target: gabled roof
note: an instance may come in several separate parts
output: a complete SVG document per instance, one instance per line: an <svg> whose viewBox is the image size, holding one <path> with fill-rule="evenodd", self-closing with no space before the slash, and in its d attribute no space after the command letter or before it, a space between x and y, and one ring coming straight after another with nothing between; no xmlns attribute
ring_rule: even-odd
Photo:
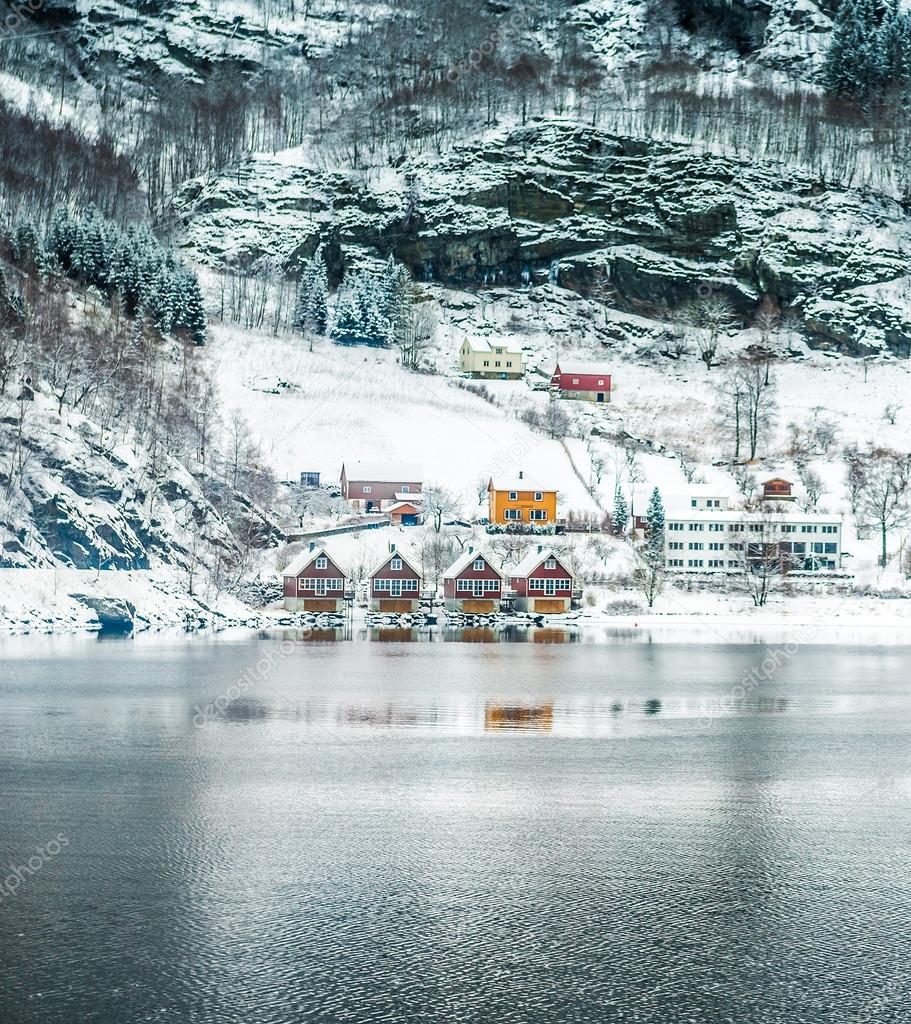
<svg viewBox="0 0 911 1024"><path fill-rule="evenodd" d="M412 463L378 462L366 462L355 461L348 463L343 463L342 467L349 482L379 482L388 483L414 481L418 482L422 481L422 469L419 465Z"/></svg>
<svg viewBox="0 0 911 1024"><path fill-rule="evenodd" d="M489 353L495 348L502 348L504 353L516 354L518 355L522 354L522 350L518 343L511 339L493 339L492 341L484 338L465 338L463 344L467 344L472 351L480 353Z"/></svg>
<svg viewBox="0 0 911 1024"><path fill-rule="evenodd" d="M543 493L556 493L557 487L541 485L537 480L523 476L490 478L487 490L504 491L539 491Z"/></svg>
<svg viewBox="0 0 911 1024"><path fill-rule="evenodd" d="M422 512L422 502L418 500L412 500L404 499L394 503L385 509L386 514L402 510L405 506L414 509L415 513Z"/></svg>
<svg viewBox="0 0 911 1024"><path fill-rule="evenodd" d="M527 577L547 559L554 558L562 568L572 576L572 572L551 548L543 548L540 552L535 545L523 558L515 568L509 570L509 577Z"/></svg>
<svg viewBox="0 0 911 1024"><path fill-rule="evenodd" d="M296 556L283 571L282 575L287 577L298 576L308 566L320 556L324 556L341 574L347 578L347 576L334 560L328 553L324 547L320 547L313 550L307 548Z"/></svg>
<svg viewBox="0 0 911 1024"><path fill-rule="evenodd" d="M484 552L468 550L461 554L443 573L444 579L457 577L472 563L478 558L483 558L489 567L503 580L503 573L498 569Z"/></svg>
<svg viewBox="0 0 911 1024"><path fill-rule="evenodd" d="M405 565L415 573L419 578L423 578L421 572L402 552L395 550L387 553L382 562L375 566L373 570L368 574L371 579L379 572L395 557L399 557Z"/></svg>
<svg viewBox="0 0 911 1024"><path fill-rule="evenodd" d="M589 375L603 378L611 376L611 369L605 365L600 364L558 360L554 373L577 375Z"/></svg>

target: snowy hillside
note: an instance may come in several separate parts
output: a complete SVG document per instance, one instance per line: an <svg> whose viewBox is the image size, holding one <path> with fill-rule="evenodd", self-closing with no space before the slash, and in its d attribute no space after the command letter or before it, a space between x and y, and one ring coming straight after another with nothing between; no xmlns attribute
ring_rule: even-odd
<svg viewBox="0 0 911 1024"><path fill-rule="evenodd" d="M886 566L878 566L877 515L859 497L858 465L871 473L911 449L907 375L911 350L911 182L902 155L911 143L905 110L911 61L911 16L819 0L583 0L536 0L530 4L267 0L87 4L53 0L9 28L0 52L0 270L0 390L2 566L12 572L140 572L202 602L241 602L258 571L269 577L289 554L286 534L346 519L330 494L343 461L390 458L422 464L425 481L451 493L464 520L485 515L483 485L491 475L520 471L558 490L561 515L600 525L614 514L617 495L638 515L656 486L670 510L687 502L690 487L708 485L737 505L749 503L767 475L794 480L801 506L843 516L848 586L884 594L906 593L908 495L888 514ZM520 381L468 381L459 374L456 353L465 337L508 340L523 349L528 372ZM609 406L554 401L545 388L560 357L606 364L615 384ZM628 588L636 554L624 537L569 542L581 576L593 586ZM302 471L319 471L328 488L312 508L293 483ZM378 555L388 537L337 541L359 563ZM486 541L478 524L452 531L447 544ZM746 442L740 401L757 386ZM425 532L401 538L418 550ZM165 613L147 596L151 618Z"/></svg>

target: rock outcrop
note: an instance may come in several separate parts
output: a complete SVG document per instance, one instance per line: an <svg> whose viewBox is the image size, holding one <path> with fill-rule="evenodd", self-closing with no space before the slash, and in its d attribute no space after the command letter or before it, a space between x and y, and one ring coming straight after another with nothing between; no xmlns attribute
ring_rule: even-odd
<svg viewBox="0 0 911 1024"><path fill-rule="evenodd" d="M220 179L188 182L173 200L195 255L213 265L251 267L270 259L290 272L323 241L331 244L343 268L394 254L420 278L455 286L519 285L551 279L584 295L608 282L617 308L647 316L661 315L705 292L723 294L746 321L761 302L802 315L810 343L856 352L886 348L907 355L911 331L909 311L899 299L911 270L911 225L900 203L886 195L823 181L780 166L692 152L689 147L615 135L568 121L543 120L458 149L437 161L414 160L402 169L398 187L376 187L281 159L259 155Z"/></svg>

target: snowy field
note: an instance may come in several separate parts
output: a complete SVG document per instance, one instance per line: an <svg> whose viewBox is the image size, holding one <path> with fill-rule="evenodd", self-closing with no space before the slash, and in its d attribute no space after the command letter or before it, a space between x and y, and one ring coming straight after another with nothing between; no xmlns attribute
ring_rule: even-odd
<svg viewBox="0 0 911 1024"><path fill-rule="evenodd" d="M247 420L265 456L280 479L296 479L303 470L319 470L325 483L338 481L343 461L400 461L422 465L425 484L442 485L460 497L466 515L480 513L479 484L498 474L514 475L522 469L530 480L558 490L562 510L591 511L595 506L559 441L550 440L444 377L406 372L396 363L394 352L360 347L344 348L320 340L311 354L300 336L279 337L217 326L211 331L211 357L226 415L238 409ZM265 377L285 380L292 387L274 395L247 386L253 379ZM522 381L504 384L519 400L532 401L531 389Z"/></svg>

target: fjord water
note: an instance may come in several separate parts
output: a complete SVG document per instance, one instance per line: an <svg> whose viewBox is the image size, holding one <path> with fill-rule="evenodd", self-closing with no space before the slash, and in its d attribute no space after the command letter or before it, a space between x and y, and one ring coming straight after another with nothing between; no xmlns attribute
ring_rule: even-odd
<svg viewBox="0 0 911 1024"><path fill-rule="evenodd" d="M789 654L764 682L748 674L774 652L759 645L357 643L304 643L263 636L228 639L8 640L0 649L0 876L21 869L0 900L0 1022L22 1022L442 1022L800 1022L907 1021L911 1016L911 892L909 888L911 648L806 646Z"/></svg>

